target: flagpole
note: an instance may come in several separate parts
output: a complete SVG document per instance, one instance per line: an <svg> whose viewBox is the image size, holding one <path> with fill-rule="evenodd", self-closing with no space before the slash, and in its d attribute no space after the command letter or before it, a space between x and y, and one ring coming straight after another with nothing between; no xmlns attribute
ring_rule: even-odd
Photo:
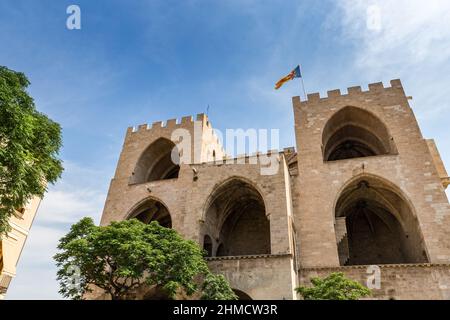
<svg viewBox="0 0 450 320"><path fill-rule="evenodd" d="M301 82L304 95L305 101L307 100L307 96L304 83L303 76L303 72L301 72L301 76L300 79L301 77Z"/></svg>

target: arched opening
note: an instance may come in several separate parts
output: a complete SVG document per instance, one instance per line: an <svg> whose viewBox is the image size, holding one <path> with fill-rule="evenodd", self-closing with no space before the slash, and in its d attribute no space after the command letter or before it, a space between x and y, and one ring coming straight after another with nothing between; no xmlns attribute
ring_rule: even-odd
<svg viewBox="0 0 450 320"><path fill-rule="evenodd" d="M399 264L406 263L422 263L428 261L418 222L409 203L396 188L380 179L370 176L366 176L355 180L347 186L341 194L336 204L335 213L336 217L335 228L340 264L345 265Z"/></svg>
<svg viewBox="0 0 450 320"><path fill-rule="evenodd" d="M205 234L203 244L203 248L207 253L207 257L211 257L212 255L212 241L210 236L206 235Z"/></svg>
<svg viewBox="0 0 450 320"><path fill-rule="evenodd" d="M233 289L234 292L237 296L239 301L240 300L253 300L248 294L242 291L237 289Z"/></svg>
<svg viewBox="0 0 450 320"><path fill-rule="evenodd" d="M327 123L324 128L322 137L323 155L324 161L332 161L362 157L391 154L396 154L395 146L385 125L375 116L371 113L362 109L354 107L345 107L334 114Z"/></svg>
<svg viewBox="0 0 450 320"><path fill-rule="evenodd" d="M249 183L240 179L236 178L225 183L214 191L206 205L205 221L203 225L203 234L208 234L213 238L218 240L219 246L216 252L216 256L235 256L259 254L270 254L270 224L266 214L264 202L262 197L258 191Z"/></svg>
<svg viewBox="0 0 450 320"><path fill-rule="evenodd" d="M164 204L157 200L153 199L147 199L142 203L135 208L129 216L130 219L135 218L139 220L144 223L148 224L153 221L157 221L160 225L166 228L172 228L172 222L170 214L168 210Z"/></svg>
<svg viewBox="0 0 450 320"><path fill-rule="evenodd" d="M178 149L172 141L164 138L160 138L151 144L143 153L138 161L133 173L132 180L131 178L132 183L143 183L153 181L177 178L180 170Z"/></svg>
<svg viewBox="0 0 450 320"><path fill-rule="evenodd" d="M220 243L216 251L216 256L225 256L224 246L221 244Z"/></svg>

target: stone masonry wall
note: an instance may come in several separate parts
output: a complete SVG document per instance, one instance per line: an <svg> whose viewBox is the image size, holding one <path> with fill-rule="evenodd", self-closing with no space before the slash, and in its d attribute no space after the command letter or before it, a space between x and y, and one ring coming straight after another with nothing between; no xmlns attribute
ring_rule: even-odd
<svg viewBox="0 0 450 320"><path fill-rule="evenodd" d="M373 289L371 299L376 299L385 300L389 299L408 300L446 300L450 299L450 265L417 264L415 265L380 265L380 289ZM374 272L367 269L369 266L350 266L348 267L326 268L307 268L300 271L300 283L304 286L310 286L310 277L324 277L333 272L342 272L348 277L359 282L364 285L367 285L368 276ZM368 283L373 283L370 279Z"/></svg>
<svg viewBox="0 0 450 320"><path fill-rule="evenodd" d="M296 298L292 281L292 259L290 255L282 255L278 256L255 256L243 258L235 257L209 259L208 263L210 268L214 272L225 275L233 289L237 289L242 291L249 295L252 299L265 300L280 300L284 299L291 300Z"/></svg>

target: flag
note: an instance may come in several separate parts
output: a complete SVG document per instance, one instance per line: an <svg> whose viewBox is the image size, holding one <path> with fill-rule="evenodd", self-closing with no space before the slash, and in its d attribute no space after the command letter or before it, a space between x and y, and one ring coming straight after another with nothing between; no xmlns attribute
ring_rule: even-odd
<svg viewBox="0 0 450 320"><path fill-rule="evenodd" d="M277 90L286 82L294 79L295 78L300 78L302 77L300 69L300 66L298 66L293 70L286 76L282 78L276 83L275 88Z"/></svg>

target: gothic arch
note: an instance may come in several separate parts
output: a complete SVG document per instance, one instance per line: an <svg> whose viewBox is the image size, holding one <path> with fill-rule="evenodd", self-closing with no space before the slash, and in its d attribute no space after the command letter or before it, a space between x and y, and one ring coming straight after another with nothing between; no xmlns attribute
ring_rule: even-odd
<svg viewBox="0 0 450 320"><path fill-rule="evenodd" d="M220 182L215 184L209 193L209 195L202 208L202 221L204 221L206 217L208 206L213 202L218 190L228 183L234 181L240 181L250 186L260 195L263 202L265 208L267 208L266 202L264 197L264 193L260 187L255 183L249 179L245 177L235 175L237 176L231 176ZM265 214L269 218L270 213L266 211Z"/></svg>
<svg viewBox="0 0 450 320"><path fill-rule="evenodd" d="M162 226L168 228L172 228L172 219L169 211L166 205L160 200L156 198L152 197L148 197L137 204L129 211L127 215L127 219L135 218L147 224L153 221L157 221Z"/></svg>
<svg viewBox="0 0 450 320"><path fill-rule="evenodd" d="M178 159L179 159L178 149L174 143L168 139L164 138L159 138L148 146L141 155L137 163L133 172L131 181L136 184L153 181L177 178L179 173L180 168ZM176 164L173 160L175 160Z"/></svg>
<svg viewBox="0 0 450 320"><path fill-rule="evenodd" d="M339 193L334 206L336 240L337 244L340 264L345 265L392 264L407 263L419 263L428 262L428 257L417 217L412 204L400 189L390 182L374 175L362 174L353 178L345 184Z"/></svg>
<svg viewBox="0 0 450 320"><path fill-rule="evenodd" d="M203 248L205 252L206 250L207 257L211 257L213 253L213 245L211 237L209 235L205 235L203 241Z"/></svg>
<svg viewBox="0 0 450 320"><path fill-rule="evenodd" d="M233 177L226 180L214 188L204 206L204 215L201 235L209 234L218 246L215 255L226 256L237 256L259 254L270 254L270 223L266 214L266 208L264 200L261 194L255 186L246 179L238 177Z"/></svg>
<svg viewBox="0 0 450 320"><path fill-rule="evenodd" d="M224 250L224 247L222 243L220 243L217 248L215 256L225 256L226 254Z"/></svg>
<svg viewBox="0 0 450 320"><path fill-rule="evenodd" d="M324 161L334 161L338 160L362 157L391 154L396 154L396 149L388 129L384 123L374 114L366 110L351 106L347 106L334 113L327 122L322 133L322 148Z"/></svg>

